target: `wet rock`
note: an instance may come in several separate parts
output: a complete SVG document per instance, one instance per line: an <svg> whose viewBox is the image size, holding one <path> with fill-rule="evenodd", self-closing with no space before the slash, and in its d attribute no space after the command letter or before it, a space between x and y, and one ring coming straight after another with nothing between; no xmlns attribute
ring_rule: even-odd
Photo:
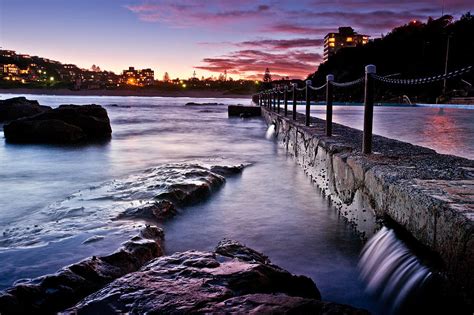
<svg viewBox="0 0 474 315"><path fill-rule="evenodd" d="M257 106L253 106L233 105L229 105L228 108L228 116L236 116L245 118L252 117L257 117L261 116L261 107Z"/></svg>
<svg viewBox="0 0 474 315"><path fill-rule="evenodd" d="M42 120L38 121L20 120L15 120L4 126L4 130L7 141L14 143L76 143L86 139L86 135L81 128L64 122L60 120Z"/></svg>
<svg viewBox="0 0 474 315"><path fill-rule="evenodd" d="M93 314L124 313L141 314L145 313L174 314L186 314L195 313L199 314L246 313L262 314L267 313L298 313L306 311L316 314L369 314L364 311L356 310L350 307L320 301L320 293L312 280L303 276L296 276L274 265L263 255L234 241L226 240L219 244L216 252L189 251L155 259L139 271L132 273L114 281L99 291L89 296L73 307L64 312L64 314ZM226 254L227 258L217 255L217 253Z"/></svg>
<svg viewBox="0 0 474 315"><path fill-rule="evenodd" d="M167 200L178 206L187 206L201 201L209 197L212 191L214 191L225 183L225 178L206 169L202 169L187 175L189 175L195 178L199 178L199 181L188 181L184 183L180 183L178 182L167 185L167 191L159 194L154 198L160 200Z"/></svg>
<svg viewBox="0 0 474 315"><path fill-rule="evenodd" d="M124 213L119 215L119 219L124 218L133 218L152 219L156 220L161 221L168 219L174 216L178 213L176 208L174 204L167 200L161 200L136 208L127 209Z"/></svg>
<svg viewBox="0 0 474 315"><path fill-rule="evenodd" d="M238 242L231 240L225 239L220 241L215 251L218 254L223 256L237 258L243 261L254 262L265 264L271 263L268 257L252 249L242 245Z"/></svg>
<svg viewBox="0 0 474 315"><path fill-rule="evenodd" d="M239 164L241 165L233 165L235 166L229 165L219 165L211 166L210 170L214 173L227 177L233 175L241 174L245 166L244 164Z"/></svg>
<svg viewBox="0 0 474 315"><path fill-rule="evenodd" d="M86 296L98 290L114 280L127 274L136 271L146 263L152 259L162 255L162 249L163 233L161 229L153 226L146 226L139 235L124 243L118 251L109 255L88 258L78 263L67 266L52 275L48 275L18 284L0 293L0 314L11 314L54 313L73 305Z"/></svg>
<svg viewBox="0 0 474 315"><path fill-rule="evenodd" d="M362 315L366 315L370 313L365 310L356 309L350 306L346 305L328 302L324 302L319 300L299 297L289 296L282 294L248 294L231 298L211 306L199 309L199 313L216 314L222 313L229 314L316 314L327 315L331 314Z"/></svg>
<svg viewBox="0 0 474 315"><path fill-rule="evenodd" d="M52 109L48 106L42 106L35 100L29 100L24 97L17 97L4 100L0 100L0 122L9 121L24 117L32 116Z"/></svg>
<svg viewBox="0 0 474 315"><path fill-rule="evenodd" d="M39 114L14 121L4 126L4 130L6 139L11 142L55 143L75 143L81 141L96 141L109 139L112 131L107 113L105 109L98 105L86 105L82 106L74 105L62 105L58 108L54 109Z"/></svg>

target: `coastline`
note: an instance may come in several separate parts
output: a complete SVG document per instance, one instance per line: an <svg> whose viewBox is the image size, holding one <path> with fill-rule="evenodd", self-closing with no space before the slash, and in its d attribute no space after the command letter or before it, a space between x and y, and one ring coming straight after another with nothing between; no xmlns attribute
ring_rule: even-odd
<svg viewBox="0 0 474 315"><path fill-rule="evenodd" d="M203 98L235 98L250 99L253 94L225 94L225 91L207 90L187 90L171 91L149 90L140 90L142 91L134 90L81 90L77 91L66 89L36 89L20 88L8 89L0 88L0 94L19 94L42 95L58 95L65 96L63 95L78 96L124 96L147 97L180 97Z"/></svg>

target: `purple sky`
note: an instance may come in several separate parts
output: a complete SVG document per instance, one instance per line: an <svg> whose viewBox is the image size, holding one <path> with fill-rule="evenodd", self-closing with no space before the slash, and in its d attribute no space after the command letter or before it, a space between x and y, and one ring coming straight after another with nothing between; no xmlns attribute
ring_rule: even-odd
<svg viewBox="0 0 474 315"><path fill-rule="evenodd" d="M260 78L267 66L275 76L303 77L316 69L321 60L322 50L322 39L326 33L337 30L338 26L353 26L358 32L377 37L413 19L426 20L428 16L440 17L443 7L443 0L381 0L377 1L359 0L302 0L298 1L270 0L265 1L251 0L78 0L0 0L0 45L5 49L13 49L23 53L42 56L88 68L95 64L104 69L119 72L129 66L154 68L157 78L161 79L166 70L172 77L189 78L195 70L199 76L218 75L225 70L234 78ZM444 0L444 13L458 16L474 8L473 0Z"/></svg>

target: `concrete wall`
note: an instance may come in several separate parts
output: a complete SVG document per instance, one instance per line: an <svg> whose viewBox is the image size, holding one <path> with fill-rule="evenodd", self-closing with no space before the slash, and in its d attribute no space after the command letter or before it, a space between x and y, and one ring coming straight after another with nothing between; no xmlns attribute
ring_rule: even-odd
<svg viewBox="0 0 474 315"><path fill-rule="evenodd" d="M324 137L324 121L312 118L312 128L304 127L302 114L296 121L263 108L262 115L268 124L274 124L278 141L330 199L344 217L348 219L360 233L369 238L377 229L377 220L389 217L412 235L419 242L439 255L444 264L445 273L468 294L474 293L474 236L473 232L474 206L474 161L452 156L438 154L433 150L378 136L374 137L374 155L364 155L360 152L362 132L334 123L334 137Z"/></svg>

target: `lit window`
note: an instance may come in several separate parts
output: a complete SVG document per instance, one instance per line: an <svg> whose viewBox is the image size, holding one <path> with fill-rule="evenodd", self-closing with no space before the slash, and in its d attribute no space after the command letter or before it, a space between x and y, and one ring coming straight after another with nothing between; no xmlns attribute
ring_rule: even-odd
<svg viewBox="0 0 474 315"><path fill-rule="evenodd" d="M330 43L329 46L331 47L335 47L335 43Z"/></svg>
<svg viewBox="0 0 474 315"><path fill-rule="evenodd" d="M346 40L346 42L353 42L353 38L351 37L347 37Z"/></svg>
<svg viewBox="0 0 474 315"><path fill-rule="evenodd" d="M329 38L329 42L335 42L335 38Z"/></svg>
<svg viewBox="0 0 474 315"><path fill-rule="evenodd" d="M362 43L363 44L367 44L367 40L363 40Z"/></svg>

